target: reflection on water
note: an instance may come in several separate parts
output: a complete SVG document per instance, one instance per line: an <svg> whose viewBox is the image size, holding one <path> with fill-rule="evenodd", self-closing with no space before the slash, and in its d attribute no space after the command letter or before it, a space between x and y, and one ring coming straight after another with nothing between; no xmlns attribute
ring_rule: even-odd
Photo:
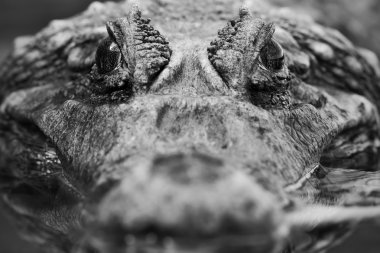
<svg viewBox="0 0 380 253"><path fill-rule="evenodd" d="M40 253L36 246L30 244L21 239L17 233L17 229L14 224L2 210L0 205L0 252L3 253Z"/></svg>
<svg viewBox="0 0 380 253"><path fill-rule="evenodd" d="M345 239L352 233L351 238L356 240L348 239L345 243L336 248L328 252L356 252L349 245L365 245L365 249L369 250L373 249L377 252L380 248L380 243L378 237L380 230L380 212L378 207L380 203L380 171L368 171L327 167L317 164L303 177L295 183L286 187L286 191L290 194L306 200L311 204L322 204L321 209L313 208L310 213L304 211L296 216L295 223L304 224L303 221L312 222L311 229L301 229L298 233L294 233L290 241L293 246L294 252L313 252L317 248L323 249L328 244ZM375 221L363 223L357 231L353 229L357 220L372 219L376 217ZM328 207L345 207L338 210L333 210ZM334 226L335 221L340 223ZM305 216L304 219L299 216Z"/></svg>
<svg viewBox="0 0 380 253"><path fill-rule="evenodd" d="M326 183L326 191L341 192L341 201L345 201L348 205L351 204L359 203L363 205L378 205L380 202L380 172L371 172L348 170L341 169L331 172L328 180ZM380 232L380 219L376 221L368 221L361 224L347 240L336 248L330 251L332 253L352 253L356 252L371 253L379 252L380 248L380 242L379 238ZM366 204L363 200L367 200Z"/></svg>
<svg viewBox="0 0 380 253"><path fill-rule="evenodd" d="M332 253L353 253L357 252L370 253L378 253L380 248L380 242L379 238L380 230L380 223L375 223L371 221L370 222L366 222L359 226L357 230L341 245L330 251Z"/></svg>

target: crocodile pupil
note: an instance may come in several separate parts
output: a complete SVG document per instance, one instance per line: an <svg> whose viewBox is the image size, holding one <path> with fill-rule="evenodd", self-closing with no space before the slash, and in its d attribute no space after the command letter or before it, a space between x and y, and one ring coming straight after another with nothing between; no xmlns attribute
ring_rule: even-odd
<svg viewBox="0 0 380 253"><path fill-rule="evenodd" d="M282 48L280 44L276 41L272 39L271 40L262 50L261 49L260 56L261 60L265 67L269 69L274 71L278 71L282 69L284 65L284 53Z"/></svg>
<svg viewBox="0 0 380 253"><path fill-rule="evenodd" d="M121 54L116 44L109 38L102 40L96 52L96 66L97 64L99 74L105 74L110 72L119 66L119 65L121 58Z"/></svg>

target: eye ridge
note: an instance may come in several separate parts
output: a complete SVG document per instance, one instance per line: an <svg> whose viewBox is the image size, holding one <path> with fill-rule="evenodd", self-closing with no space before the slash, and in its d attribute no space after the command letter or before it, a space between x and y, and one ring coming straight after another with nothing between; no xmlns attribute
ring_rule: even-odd
<svg viewBox="0 0 380 253"><path fill-rule="evenodd" d="M121 53L116 43L111 40L110 38L105 38L99 45L96 52L95 62L98 69L98 73L101 74L106 74L112 71L117 68L120 64L121 60Z"/></svg>
<svg viewBox="0 0 380 253"><path fill-rule="evenodd" d="M272 38L262 49L260 53L260 57L261 61L266 68L273 71L279 71L283 68L285 59L284 55L284 51L280 44L275 40Z"/></svg>

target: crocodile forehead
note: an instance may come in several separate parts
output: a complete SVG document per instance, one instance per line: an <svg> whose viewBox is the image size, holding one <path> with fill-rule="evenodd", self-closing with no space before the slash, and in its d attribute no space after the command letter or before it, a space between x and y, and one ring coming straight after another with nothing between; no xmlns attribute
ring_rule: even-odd
<svg viewBox="0 0 380 253"><path fill-rule="evenodd" d="M236 15L241 7L246 4L247 1L240 0L236 1L191 1L187 0L182 2L169 0L167 1L147 1L142 4L143 13L150 17L159 17L153 21L157 29L158 29L168 36L169 40L171 41L187 39L209 39L214 37L219 29L224 26L227 21Z"/></svg>

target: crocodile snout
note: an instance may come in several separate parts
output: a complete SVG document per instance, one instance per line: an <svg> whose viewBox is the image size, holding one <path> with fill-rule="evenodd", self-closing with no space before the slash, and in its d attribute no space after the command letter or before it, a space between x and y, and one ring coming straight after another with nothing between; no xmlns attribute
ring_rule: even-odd
<svg viewBox="0 0 380 253"><path fill-rule="evenodd" d="M161 156L156 156L148 166L137 166L131 169L130 173L114 188L105 196L98 209L95 227L95 236L88 242L97 244L91 246L101 252L120 252L112 248L119 244L121 253L126 249L132 247L143 252L149 252L148 248L153 244L162 248L163 252L168 251L168 247L175 247L177 251L207 252L224 252L228 249L235 251L256 252L270 252L277 247L281 240L280 235L282 215L273 195L263 189L250 177L241 171L233 170L230 164L226 164L220 159L195 152L188 154L180 154ZM120 243L114 243L115 237Z"/></svg>

